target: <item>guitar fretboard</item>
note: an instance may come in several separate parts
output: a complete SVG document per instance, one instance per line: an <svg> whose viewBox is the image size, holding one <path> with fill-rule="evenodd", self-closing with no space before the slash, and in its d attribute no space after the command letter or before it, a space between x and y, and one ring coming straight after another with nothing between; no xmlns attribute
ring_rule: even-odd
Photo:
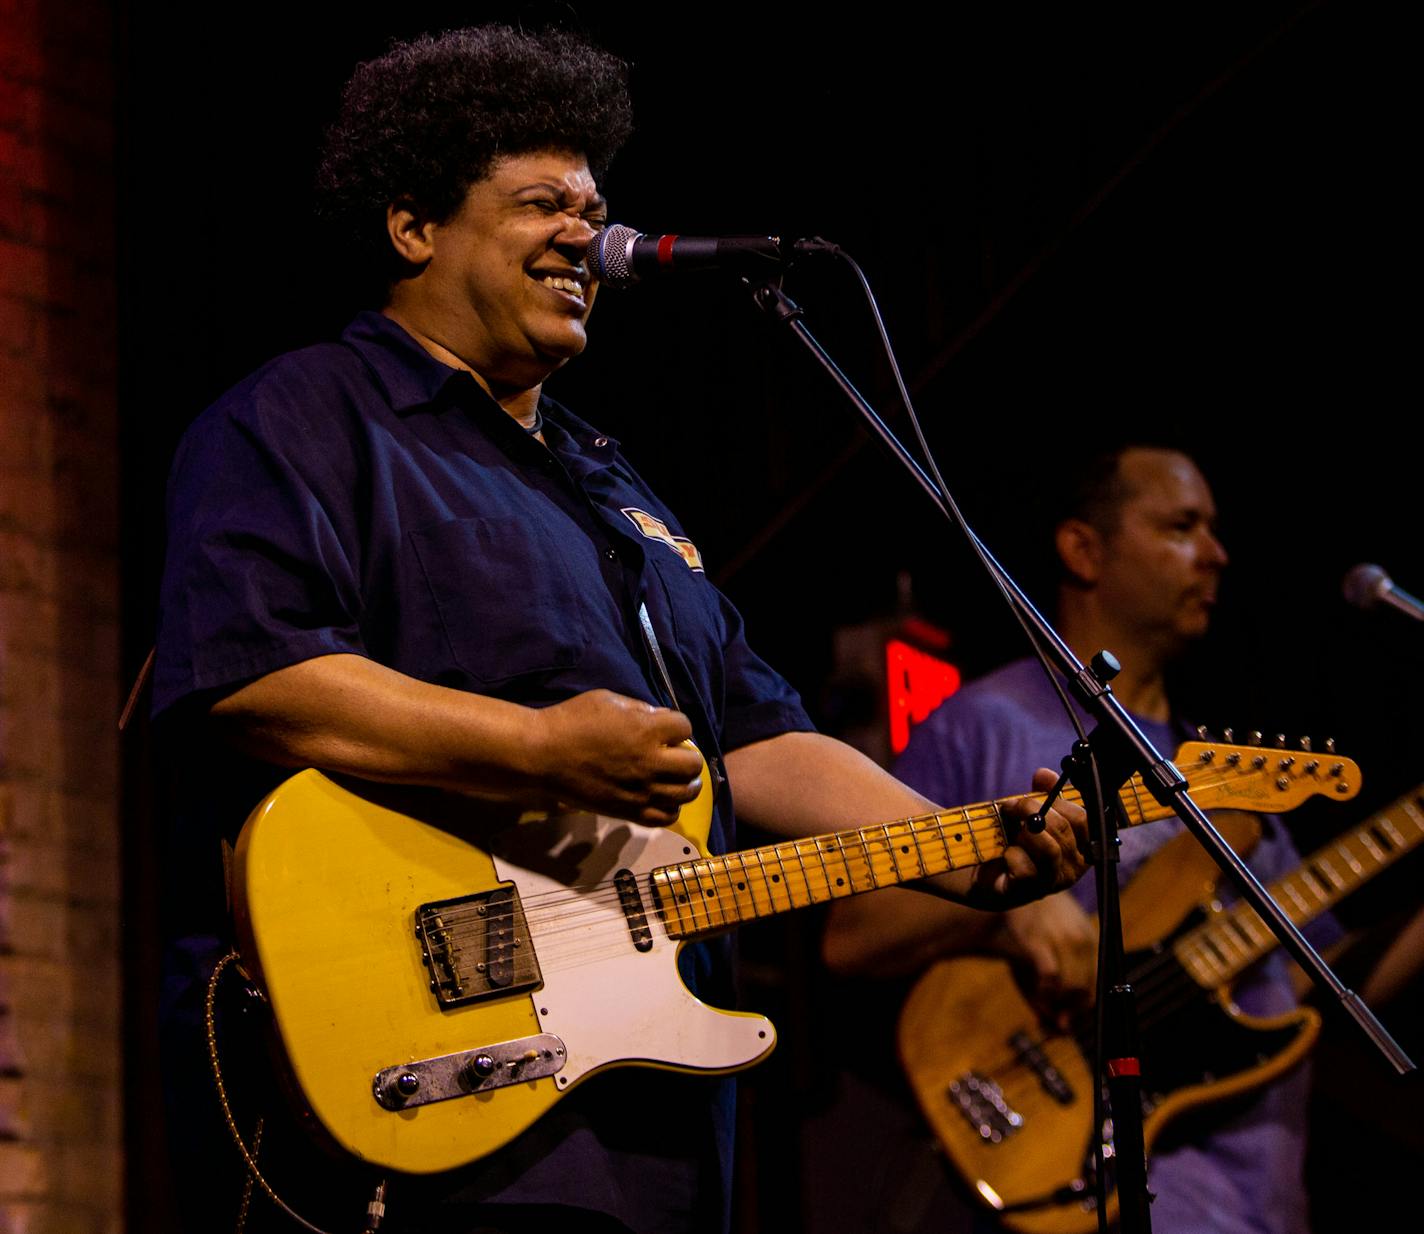
<svg viewBox="0 0 1424 1234"><path fill-rule="evenodd" d="M977 865L1001 856L1008 844L1002 809L1017 798L1006 799L718 856L692 860L653 871L653 890L670 934L677 937L711 933L762 917ZM1189 745L1178 756L1200 749L1204 752L1182 768L1193 793L1204 807L1287 808L1337 780L1316 778L1314 768L1287 783L1266 756L1250 749L1253 760L1205 746ZM1165 817L1172 812L1149 795L1140 777L1135 775L1120 794L1130 826ZM1082 801L1071 787L1062 795L1072 802ZM1287 798L1263 805L1268 793Z"/></svg>
<svg viewBox="0 0 1424 1234"><path fill-rule="evenodd" d="M1410 851L1424 843L1424 784L1312 854L1295 870L1267 889L1297 927L1309 922ZM1252 908L1243 902L1235 905L1182 937L1173 947L1179 961L1197 983L1208 989L1224 985L1278 945L1278 940Z"/></svg>
<svg viewBox="0 0 1424 1234"><path fill-rule="evenodd" d="M653 884L670 933L675 936L709 933L757 918L979 864L1000 856L1008 845L999 803L989 803L953 812L931 814L847 832L834 833L663 867L653 873Z"/></svg>

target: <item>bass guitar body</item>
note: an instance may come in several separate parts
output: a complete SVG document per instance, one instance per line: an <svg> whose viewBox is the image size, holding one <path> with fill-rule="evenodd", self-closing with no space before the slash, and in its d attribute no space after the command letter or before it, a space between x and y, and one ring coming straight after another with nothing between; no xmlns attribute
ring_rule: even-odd
<svg viewBox="0 0 1424 1234"><path fill-rule="evenodd" d="M1046 1027L1020 991L1005 960L965 956L941 962L925 973L905 1004L899 1026L900 1056L922 1110L957 1171L1008 1228L1031 1234L1090 1234L1098 1228L1091 1169L1094 1138L1093 1078L1090 1039ZM1205 990L1188 976L1172 953L1172 943L1221 908L1215 897L1215 866L1185 833L1158 850L1123 893L1125 943L1139 1007L1145 1138L1149 1152L1175 1119L1193 1109L1257 1089L1299 1062L1319 1034L1319 1015L1306 1007L1272 1018L1249 1017L1232 1003L1228 989ZM1257 823L1247 815L1226 815L1213 820L1240 852L1255 842ZM1117 1195L1109 1190L1109 1217L1116 1217Z"/></svg>

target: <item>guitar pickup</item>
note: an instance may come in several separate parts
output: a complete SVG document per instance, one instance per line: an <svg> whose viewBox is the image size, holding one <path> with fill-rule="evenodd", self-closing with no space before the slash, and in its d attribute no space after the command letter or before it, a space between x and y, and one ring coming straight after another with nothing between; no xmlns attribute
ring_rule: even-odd
<svg viewBox="0 0 1424 1234"><path fill-rule="evenodd" d="M1013 1034L1009 1039L1009 1044L1019 1058L1034 1074L1043 1090L1058 1104L1070 1105L1074 1098L1074 1091L1065 1077L1051 1062L1041 1047L1026 1033L1021 1031Z"/></svg>
<svg viewBox="0 0 1424 1234"><path fill-rule="evenodd" d="M637 877L629 869L622 869L615 875L614 883L625 919L636 950L646 953L652 949L653 939L637 883Z"/></svg>
<svg viewBox="0 0 1424 1234"><path fill-rule="evenodd" d="M505 884L486 892L421 905L415 912L415 936L420 947L422 962L430 974L430 987L441 1010L540 988L542 977L518 894L513 884Z"/></svg>

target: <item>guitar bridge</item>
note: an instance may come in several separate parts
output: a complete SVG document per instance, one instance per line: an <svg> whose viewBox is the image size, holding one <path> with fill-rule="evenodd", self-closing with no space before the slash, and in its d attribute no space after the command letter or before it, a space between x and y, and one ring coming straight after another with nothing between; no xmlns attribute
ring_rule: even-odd
<svg viewBox="0 0 1424 1234"><path fill-rule="evenodd" d="M415 934L421 948L422 962L430 974L430 986L442 1010L540 988L542 977L519 898L513 884L505 884L486 892L421 905L415 912Z"/></svg>

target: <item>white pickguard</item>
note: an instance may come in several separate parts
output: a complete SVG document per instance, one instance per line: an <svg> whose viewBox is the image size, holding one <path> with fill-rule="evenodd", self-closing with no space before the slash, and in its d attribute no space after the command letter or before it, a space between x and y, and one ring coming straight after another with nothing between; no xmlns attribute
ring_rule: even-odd
<svg viewBox="0 0 1424 1234"><path fill-rule="evenodd" d="M775 1029L766 1017L717 1009L700 1001L684 986L676 966L680 941L668 936L655 909L648 876L654 868L700 857L699 851L679 833L586 813L521 824L492 854L499 877L516 883L545 985L532 996L542 1031L559 1035L567 1049L567 1062L555 1079L561 1089L598 1069L621 1062L655 1064L701 1071L725 1071L749 1065L770 1051L775 1043ZM625 868L635 872L653 945L649 951L637 951L618 899L608 892L614 876ZM535 907L554 892L566 906L552 919ZM579 895L582 886L602 890Z"/></svg>

